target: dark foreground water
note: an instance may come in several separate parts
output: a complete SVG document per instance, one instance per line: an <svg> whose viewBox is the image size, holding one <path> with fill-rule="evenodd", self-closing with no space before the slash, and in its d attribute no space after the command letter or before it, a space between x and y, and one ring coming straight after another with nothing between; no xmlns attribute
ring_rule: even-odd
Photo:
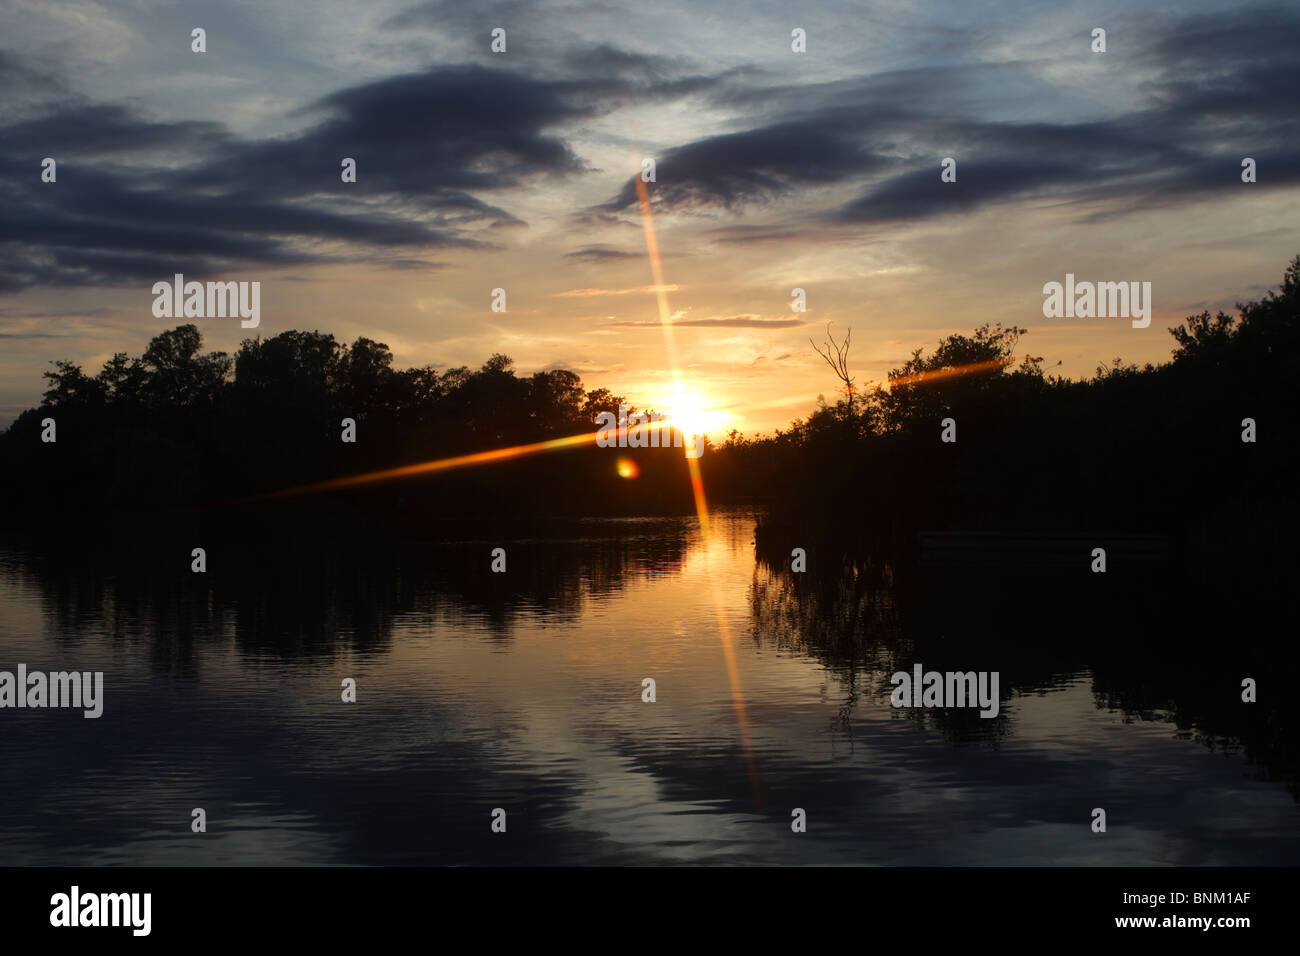
<svg viewBox="0 0 1300 956"><path fill-rule="evenodd" d="M186 553L171 572L122 566L122 558L51 556L26 545L0 551L0 670L103 670L105 713L93 721L72 710L0 710L0 864L477 864L744 863L1212 865L1300 863L1300 812L1291 789L1255 753L1277 753L1277 741L1239 741L1198 719L1198 695L1220 701L1203 712L1235 713L1240 675L1229 665L1219 679L1203 666L1154 690L1140 663L1061 639L1078 609L1038 623L1028 644L969 646L931 622L911 627L885 579L849 567L802 577L755 562L752 517L715 514L707 539L695 519L596 520L522 540L464 540L367 551L290 544L252 555L212 549L209 574L191 575ZM889 673L916 663L1003 670L1000 716L891 709ZM507 573L490 574L490 550L507 547ZM1091 832L1093 807L1107 809L1107 833ZM357 680L357 703L340 701L342 679ZM191 811L206 810L207 833L191 833ZM791 832L792 809L806 810L807 832ZM506 810L506 833L491 832L493 808ZM657 681L657 701L641 701L645 677ZM972 632L1000 630L973 610Z"/></svg>

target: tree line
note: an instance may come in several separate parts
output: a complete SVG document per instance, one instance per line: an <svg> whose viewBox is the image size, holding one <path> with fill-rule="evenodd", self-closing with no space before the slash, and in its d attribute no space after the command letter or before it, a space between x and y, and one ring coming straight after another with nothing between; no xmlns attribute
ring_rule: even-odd
<svg viewBox="0 0 1300 956"><path fill-rule="evenodd" d="M767 510L760 536L770 541L827 537L850 549L904 545L923 529L1004 528L1165 530L1225 543L1225 528L1270 539L1293 522L1291 456L1297 436L1290 404L1300 366L1300 255L1287 267L1280 289L1237 307L1237 314L1201 312L1174 328L1171 361L1139 366L1116 359L1086 379L1070 380L1045 367L1043 358L1018 354L1026 329L994 323L944 338L929 355L920 349L875 387L859 387L852 374L848 339L815 345L839 378L843 396L772 434L750 438L733 431L699 460L711 502L761 501ZM93 376L71 361L53 362L41 406L23 412L0 438L9 519L196 508L336 477L595 431L600 415L628 402L604 387L587 391L577 373L561 369L518 375L509 357L494 354L479 368L395 368L389 347L363 336L349 345L320 330L246 339L235 354L205 351L198 327L185 324L156 336L140 356L117 353ZM338 495L308 507L327 510L344 501L401 523L411 514L502 516L693 511L687 466L679 449L600 449L587 446ZM637 458L640 477L620 479L615 460ZM356 421L356 443L340 440L345 417ZM42 442L43 421L56 420L57 442Z"/></svg>
<svg viewBox="0 0 1300 956"><path fill-rule="evenodd" d="M751 494L769 503L761 534L779 551L798 539L826 536L861 550L913 544L918 530L1050 530L1162 532L1238 562L1254 555L1289 555L1288 536L1295 532L1295 392L1300 373L1300 255L1286 268L1280 288L1237 306L1235 313L1202 311L1172 329L1172 358L1161 364L1102 363L1091 377L1073 381L1045 368L1043 358L1018 353L1025 328L995 324L944 338L929 355L920 349L875 388L858 388L833 335L820 350L840 380L843 396L775 434L751 439L733 432L707 462L714 495Z"/></svg>

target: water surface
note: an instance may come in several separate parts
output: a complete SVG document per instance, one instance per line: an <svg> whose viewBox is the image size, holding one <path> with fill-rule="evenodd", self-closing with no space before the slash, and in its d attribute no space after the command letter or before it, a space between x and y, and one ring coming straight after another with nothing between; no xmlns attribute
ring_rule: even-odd
<svg viewBox="0 0 1300 956"><path fill-rule="evenodd" d="M581 521L528 538L457 541L355 551L304 546L250 556L213 548L208 575L191 575L185 555L172 573L14 544L0 554L0 668L104 670L104 717L86 721L78 711L0 710L0 864L613 864L694 863L1231 865L1300 863L1295 796L1237 742L1176 714L1181 706L1126 706L1125 672L1100 674L1086 647L973 646L929 623L911 626L888 581L853 569L817 570L804 579L755 560L752 515L715 514L707 541L694 517ZM908 713L890 708L888 674L915 662L1005 669L999 718L952 712ZM507 548L507 574L489 573L490 551ZM1090 832L1091 809L1107 809L1107 833ZM191 810L205 808L209 832L191 833ZM341 702L341 680L356 679L358 702ZM791 809L807 811L807 833L791 832ZM491 832L491 810L506 809L507 833ZM642 702L642 680L656 680L657 701Z"/></svg>

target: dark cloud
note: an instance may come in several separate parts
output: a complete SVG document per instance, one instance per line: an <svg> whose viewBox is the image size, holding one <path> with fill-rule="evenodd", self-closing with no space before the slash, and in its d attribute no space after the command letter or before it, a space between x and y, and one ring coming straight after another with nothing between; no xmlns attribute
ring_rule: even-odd
<svg viewBox="0 0 1300 956"><path fill-rule="evenodd" d="M573 217L573 222L578 226L588 226L596 228L609 226L616 227L627 227L642 232L644 228L640 222L625 218L614 213L602 212L598 210L588 209L576 213Z"/></svg>
<svg viewBox="0 0 1300 956"><path fill-rule="evenodd" d="M858 137L819 116L753 130L724 134L669 150L656 160L656 180L648 186L652 202L673 208L719 205L729 208L770 200L800 187L836 182L877 170L882 160L864 147ZM612 213L637 204L637 178L630 179L618 196L594 209Z"/></svg>
<svg viewBox="0 0 1300 956"><path fill-rule="evenodd" d="M628 50L608 43L590 43L581 32L601 32L590 28L597 18L605 18L611 25L628 22L628 12L622 4L594 3L590 0L476 0L472 4L459 0L429 0L392 16L383 26L397 32L425 31L446 36L462 48L463 58L489 63L508 55L512 63L526 63L529 75L582 77L637 90L638 94L676 94L713 86L717 79L700 75L701 65L681 56ZM506 54L492 52L492 31L499 27L506 31Z"/></svg>
<svg viewBox="0 0 1300 956"><path fill-rule="evenodd" d="M742 225L736 224L711 230L706 234L715 242L746 244L750 243L808 241L810 237L807 232L784 226Z"/></svg>
<svg viewBox="0 0 1300 956"><path fill-rule="evenodd" d="M1156 37L1127 60L1116 58L1117 70L1141 68L1153 77L1137 88L1143 102L1106 120L1058 118L1017 122L988 119L976 96L964 99L966 89L982 83L1042 86L1035 78L1040 63L981 64L896 72L801 86L763 85L768 77L752 73L747 84L728 77L712 92L717 103L748 108L767 120L751 130L724 133L668 150L660 157L651 195L659 210L740 210L821 184L862 185L858 196L821 215L821 224L914 221L960 213L994 204L1032 200L1079 205L1079 220L1107 219L1140 209L1179 204L1240 187L1240 158L1251 155L1260 165L1258 189L1300 185L1300 116L1293 93L1300 85L1300 9L1253 7L1226 14L1180 18L1139 35ZM795 226L734 226L715 235L720 242L754 242L805 234L811 221ZM634 178L610 201L594 208L607 214L630 208L638 201ZM942 183L939 162L947 155L958 160L957 182Z"/></svg>
<svg viewBox="0 0 1300 956"><path fill-rule="evenodd" d="M503 64L442 66L333 91L304 109L310 125L295 134L253 141L236 138L217 122L156 122L121 104L101 104L61 93L42 114L0 123L0 292L44 285L111 284L182 272L198 276L240 267L361 259L402 263L419 257L383 251L492 247L481 230L523 225L520 219L486 197L587 171L558 131L602 114L631 99L673 98L709 84L708 78L676 75L669 61L600 46L575 59L569 73L545 79ZM35 74L9 56L0 60L0 74L33 85ZM39 162L47 155L59 161L57 184L41 183ZM357 183L340 182L342 158L357 160Z"/></svg>
<svg viewBox="0 0 1300 956"><path fill-rule="evenodd" d="M990 162L959 162L957 182L941 183L938 158L925 167L896 175L883 181L858 198L840 208L836 214L839 218L859 222L910 220L963 211L1008 197L1022 195L1058 182L1060 177L1079 173L1078 167L1072 164L1070 170L1048 164L1006 160Z"/></svg>
<svg viewBox="0 0 1300 956"><path fill-rule="evenodd" d="M44 285L108 284L152 279L178 271L199 275L250 265L269 266L329 260L322 242L351 249L350 258L376 256L364 247L484 247L470 229L519 221L509 213L476 197L471 191L511 189L535 176L569 174L583 168L566 145L546 128L588 115L597 107L570 82L544 83L499 69L441 68L336 91L315 104L325 118L301 134L262 142L240 141L215 123L153 122L120 105L63 101L38 118L28 117L0 127L0 292ZM338 172L344 155L358 160L358 183L343 185ZM40 161L47 155L59 161L57 183L40 181ZM2 63L7 75L20 70L10 58ZM185 160L178 165L159 165L178 155Z"/></svg>
<svg viewBox="0 0 1300 956"><path fill-rule="evenodd" d="M342 156L355 157L358 166L357 194L393 194L460 219L488 219L505 215L471 196L468 191L505 189L519 186L533 176L572 173L584 168L564 142L546 130L590 115L594 107L568 83L547 83L505 70L476 66L437 67L422 73L389 78L329 94L314 105L326 116L318 125L292 138L234 145L176 179L179 186L301 197L325 192L340 193L339 170Z"/></svg>
<svg viewBox="0 0 1300 956"><path fill-rule="evenodd" d="M448 263L411 259L393 258L382 260L384 266L394 269L406 269L415 271L438 270L446 268Z"/></svg>
<svg viewBox="0 0 1300 956"><path fill-rule="evenodd" d="M481 34L485 48L492 29L499 26L507 29L526 28L530 25L537 26L571 4L539 3L534 0L491 0L469 4L455 0L430 0L415 5L392 16L384 24L387 28L402 31L420 27L441 31L454 31L460 34Z"/></svg>
<svg viewBox="0 0 1300 956"><path fill-rule="evenodd" d="M117 310L107 307L60 309L44 309L34 310L30 308L12 308L0 307L0 318L61 318L101 316L114 314Z"/></svg>
<svg viewBox="0 0 1300 956"><path fill-rule="evenodd" d="M73 103L53 113L6 125L3 133L8 143L28 145L42 154L36 159L74 155L81 161L118 154L147 153L154 159L165 158L174 153L194 154L217 149L229 142L229 136L220 124L208 122L183 122L161 123L144 121L123 106L110 104Z"/></svg>
<svg viewBox="0 0 1300 956"><path fill-rule="evenodd" d="M642 258L645 254L625 251L603 244L598 244L585 247L565 254L565 258L573 259L586 263L596 264Z"/></svg>
<svg viewBox="0 0 1300 956"><path fill-rule="evenodd" d="M0 292L50 285L109 284L157 279L178 271L200 277L232 269L344 260L417 268L429 250L493 248L500 229L524 225L509 208L512 195L589 171L567 137L621 106L666 103L677 109L697 95L731 118L731 129L661 151L650 193L657 209L738 212L831 185L840 191L832 209L814 207L776 224L729 223L710 234L718 243L806 241L839 232L826 226L925 220L1007 203L1030 201L1072 205L1084 222L1240 190L1240 157L1258 160L1257 192L1300 184L1300 116L1293 92L1300 87L1300 9L1254 6L1211 16L1149 17L1104 66L1146 78L1130 89L1136 104L1101 120L1049 109L1069 94L1041 79L1043 62L951 64L793 85L756 66L710 74L684 59L590 44L565 33L568 0L537 5L516 0L479 7L443 0L412 8L390 22L391 30L481 31L483 52L492 26L525 25L509 55L370 81L326 93L291 117L304 128L256 141L235 136L220 122L155 120L127 104L92 102L13 53L0 53L5 102L0 105ZM638 228L634 178L612 198L575 215L580 226ZM1033 90L1034 111L1049 118L1011 121L997 90ZM564 255L583 263L615 262L641 255L594 243ZM941 183L938 162L949 154L958 160L958 182ZM39 163L47 155L59 161L58 183L42 184ZM358 160L358 183L340 183L340 159Z"/></svg>

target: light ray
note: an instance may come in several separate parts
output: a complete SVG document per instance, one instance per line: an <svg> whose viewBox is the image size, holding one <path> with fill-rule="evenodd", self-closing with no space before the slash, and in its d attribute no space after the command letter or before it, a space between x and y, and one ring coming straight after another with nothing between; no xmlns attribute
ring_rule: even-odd
<svg viewBox="0 0 1300 956"><path fill-rule="evenodd" d="M888 387L920 385L962 376L1003 369L1013 363L1015 359L997 359L940 369L892 378L888 380Z"/></svg>
<svg viewBox="0 0 1300 956"><path fill-rule="evenodd" d="M499 449L420 462L398 467L336 478L248 496L230 501L232 505L347 489L372 484L398 480L463 468L480 466L595 443L602 434L615 443L630 431L628 424L616 429L601 430ZM653 432L672 427L670 420L642 423L638 427Z"/></svg>
<svg viewBox="0 0 1300 956"><path fill-rule="evenodd" d="M762 793L757 764L749 734L746 705L729 624L719 582L711 572L707 572L712 585L720 639L741 743L755 804L762 807ZM668 307L667 292L648 190L645 181L638 175L636 182L639 206L656 295L661 326L664 336L666 353L675 389L684 392L676 359L671 313ZM687 457L693 496L705 547L709 545L711 535L704 485L698 459Z"/></svg>

